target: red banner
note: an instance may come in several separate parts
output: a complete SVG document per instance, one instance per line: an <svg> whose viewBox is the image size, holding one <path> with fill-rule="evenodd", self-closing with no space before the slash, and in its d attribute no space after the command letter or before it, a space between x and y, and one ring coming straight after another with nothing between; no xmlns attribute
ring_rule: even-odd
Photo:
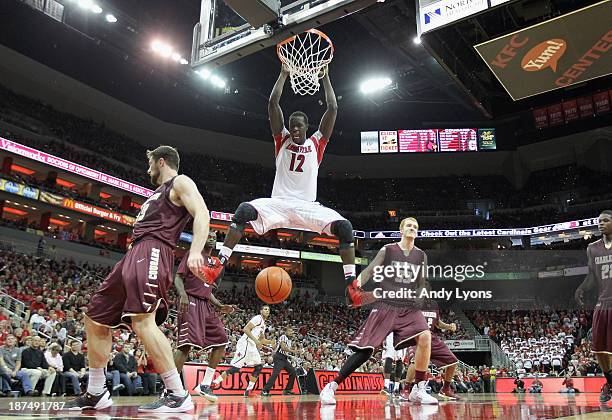
<svg viewBox="0 0 612 420"><path fill-rule="evenodd" d="M539 129L547 128L549 125L547 108L539 108L533 110L533 115L536 128Z"/></svg>
<svg viewBox="0 0 612 420"><path fill-rule="evenodd" d="M601 388L605 382L605 377L573 377L574 387L582 393L586 392L593 393L599 393ZM559 391L566 388L563 384L564 378L539 378L543 386L541 391L544 393L559 393ZM516 378L500 378L498 377L496 381L496 393L511 393L515 388L514 382ZM529 393L529 388L534 380L534 378L522 378L525 384L526 393Z"/></svg>
<svg viewBox="0 0 612 420"><path fill-rule="evenodd" d="M243 395L244 391L247 387L250 375L253 371L252 367L249 368L245 367L238 373L233 374L227 377L221 384L221 388L214 391L215 395ZM194 389L203 379L207 366L206 364L192 363L186 363L183 368L183 372L186 389L195 395ZM270 391L270 394L281 394L288 382L288 375L284 369L278 377L274 386ZM257 394L261 391L272 373L272 368L263 368L258 378L255 388ZM296 394L300 394L297 377L291 390ZM217 366L217 372L220 373L229 369L229 365Z"/></svg>
<svg viewBox="0 0 612 420"><path fill-rule="evenodd" d="M595 113L598 115L604 114L610 112L611 107L610 104L610 99L607 90L602 92L594 93L593 98L595 105Z"/></svg>
<svg viewBox="0 0 612 420"><path fill-rule="evenodd" d="M580 118L590 118L594 116L593 100L592 96L584 96L586 97L581 97L577 99L578 108L579 112Z"/></svg>
<svg viewBox="0 0 612 420"><path fill-rule="evenodd" d="M578 107L577 102L574 98L574 100L570 100L563 102L563 110L565 122L568 123L576 120L579 118L578 113Z"/></svg>
<svg viewBox="0 0 612 420"><path fill-rule="evenodd" d="M336 394L377 394L384 386L384 378L382 374L378 373L362 373L354 372L337 388ZM316 370L315 373L316 382L320 392L328 383L333 381L338 374L338 371L322 371Z"/></svg>
<svg viewBox="0 0 612 420"><path fill-rule="evenodd" d="M556 104L548 106L549 125L551 126L555 126L563 124L564 121L563 114L562 104L558 103L560 104Z"/></svg>

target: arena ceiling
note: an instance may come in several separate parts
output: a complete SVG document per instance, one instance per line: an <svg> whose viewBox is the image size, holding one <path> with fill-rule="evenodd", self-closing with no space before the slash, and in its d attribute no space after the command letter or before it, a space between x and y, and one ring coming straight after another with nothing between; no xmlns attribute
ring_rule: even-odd
<svg viewBox="0 0 612 420"><path fill-rule="evenodd" d="M561 90L514 103L477 57L472 45L529 24L594 2L579 0L560 0L544 1L549 7L527 7L534 1L520 1L499 9L494 16L477 16L456 25L425 35L421 46L412 42L416 34L415 0L388 0L321 28L335 41L336 53L330 72L340 106L335 138L355 138L359 131L457 125L490 125L508 133L501 149L514 149L521 141L516 130L531 116L529 110L539 104L549 104L567 93ZM66 25L57 22L15 0L7 0L0 5L0 43L165 121L260 139L268 139L267 99L280 66L272 48L223 67L218 71L227 81L227 89L217 89L199 79L189 67L162 61L148 50L152 39L162 38L170 42L187 58L190 54L193 26L199 18L200 0L108 0L99 2L103 7L115 10L120 22L114 26L81 12L66 0ZM282 103L288 111L298 109L305 111L316 121L324 110L323 95L303 98L295 96L287 89ZM364 78L381 74L390 75L398 87L376 97L365 97L357 87ZM586 93L610 83L609 77L573 87L571 94ZM609 124L608 118L573 127L580 129ZM452 77L436 58L453 71ZM342 154L342 145L335 144L334 150Z"/></svg>

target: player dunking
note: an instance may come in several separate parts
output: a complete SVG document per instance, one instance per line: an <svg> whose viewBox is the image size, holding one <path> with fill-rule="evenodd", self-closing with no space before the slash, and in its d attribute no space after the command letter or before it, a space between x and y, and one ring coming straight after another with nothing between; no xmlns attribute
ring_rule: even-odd
<svg viewBox="0 0 612 420"><path fill-rule="evenodd" d="M416 299L392 299L388 292L398 292L404 289L420 290L425 286L425 279L427 259L425 253L414 245L419 223L413 217L402 220L400 227L402 238L400 242L384 245L370 264L359 276L357 280L359 286L366 283L382 266L383 279L376 279L383 294L354 339L347 345L355 351L347 360L334 380L326 385L320 394L321 404L335 404L335 392L340 384L352 373L370 358L374 350L380 347L389 333L393 332L394 349L398 350L416 344L416 377L418 384L414 386L410 395L410 400L424 404L437 404L438 400L427 394L425 376L429 362L431 339L429 328L423 315L417 307ZM412 270L387 270L389 267L411 266ZM416 273L416 279L410 276Z"/></svg>
<svg viewBox="0 0 612 420"><path fill-rule="evenodd" d="M434 301L428 300L425 308L422 312L432 332L430 361L439 369L444 370L443 387L437 395L446 400L458 400L459 398L452 390L450 386L453 377L458 363L458 359L450 350L443 340L433 333L434 328L455 332L457 327L455 323L447 324L442 321L439 316L439 311ZM406 381L410 385L414 379L415 373L415 367L411 360L414 358L416 348L411 346L408 350L408 359L412 362L407 370Z"/></svg>
<svg viewBox="0 0 612 420"><path fill-rule="evenodd" d="M217 367L225 352L225 347L228 343L228 339L223 323L216 313L215 308L222 313L229 314L234 311L234 306L222 304L212 293L217 284L217 280L221 277L222 266L217 258L211 255L216 245L216 233L210 231L204 250L205 266L202 271L204 275L204 282L194 275L187 266L188 258L187 254L183 257L175 277L175 286L178 292L180 300L179 316L177 320L178 330L177 349L174 359L178 371L181 372L192 348L196 347L203 350L212 349L204 377L198 388L198 393L214 403L217 399L210 387Z"/></svg>
<svg viewBox="0 0 612 420"><path fill-rule="evenodd" d="M146 348L160 374L167 391L155 402L140 406L138 410L149 412L183 412L191 410L194 406L189 394L185 391L174 363L170 342L158 327L164 322L168 313L167 291L172 282L174 260L173 251L181 233L192 216L193 220L193 240L189 253L187 264L190 270L197 274L204 264L202 253L209 229L209 212L194 182L187 176L177 174L180 161L178 152L170 146L161 146L147 153L149 167L148 172L154 185L159 186L142 206L133 229L133 241L131 247L92 296L85 318L85 326L88 342L89 376L87 392L67 403L64 410L101 409L112 406L112 400L105 385L106 379L104 369L107 364L112 344L111 329L121 326L133 329Z"/></svg>
<svg viewBox="0 0 612 420"><path fill-rule="evenodd" d="M227 263L235 246L240 240L247 223L251 223L254 230L261 235L272 229L285 228L294 228L335 235L339 240L339 251L343 264L346 286L347 304L354 307L361 306L368 295L356 287L355 278L356 274L352 224L338 213L316 202L318 170L325 150L334 128L337 112L337 102L326 67L322 83L324 87L327 108L315 133L307 139L306 134L309 127L308 118L303 112L297 111L289 116L289 129L285 128L283 113L279 103L289 71L283 66L279 77L274 86L269 101L268 109L271 129L275 145L276 173L271 198L262 198L240 204L235 212L230 228L220 253L220 259L223 264Z"/></svg>
<svg viewBox="0 0 612 420"><path fill-rule="evenodd" d="M253 317L243 329L243 334L237 343L234 357L230 363L231 367L215 379L214 386L220 385L227 375L238 373L243 366L253 366L254 370L249 379L249 383L244 393L244 397L248 397L253 389L263 366L263 362L261 358L260 351L262 345L275 346L275 341L266 339L265 334L266 327L265 322L268 318L270 314L270 307L265 305L260 309L260 314Z"/></svg>
<svg viewBox="0 0 612 420"><path fill-rule="evenodd" d="M598 286L599 290L599 297L593 313L592 330L592 351L596 356L607 381L601 389L600 402L605 403L611 400L612 384L612 210L605 210L599 216L599 229L602 234L602 238L588 245L587 249L588 267L588 274L585 280L578 288L575 293L576 300L580 305L584 305L584 292Z"/></svg>

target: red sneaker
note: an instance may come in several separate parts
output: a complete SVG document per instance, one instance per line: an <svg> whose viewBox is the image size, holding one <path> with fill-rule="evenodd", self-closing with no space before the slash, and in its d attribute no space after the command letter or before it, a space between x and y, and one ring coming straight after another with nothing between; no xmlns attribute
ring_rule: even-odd
<svg viewBox="0 0 612 420"><path fill-rule="evenodd" d="M347 306L350 308L357 308L374 302L377 300L374 296L372 292L364 292L361 288L357 286L357 281L356 279L346 288L345 293Z"/></svg>
<svg viewBox="0 0 612 420"><path fill-rule="evenodd" d="M460 399L453 391L450 387L446 389L442 388L439 393L438 396L445 400L449 400L453 401L456 400L460 400Z"/></svg>

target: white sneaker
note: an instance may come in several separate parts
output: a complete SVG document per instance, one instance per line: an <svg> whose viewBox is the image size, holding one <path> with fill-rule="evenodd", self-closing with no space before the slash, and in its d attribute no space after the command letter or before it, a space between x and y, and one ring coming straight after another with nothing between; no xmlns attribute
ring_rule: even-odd
<svg viewBox="0 0 612 420"><path fill-rule="evenodd" d="M320 400L322 405L336 405L335 392L338 386L335 382L332 381L326 385L323 389L320 394Z"/></svg>
<svg viewBox="0 0 612 420"><path fill-rule="evenodd" d="M409 396L409 401L422 404L438 404L438 400L434 397L427 393L426 389L427 385L427 381L422 381L415 385L414 385Z"/></svg>

